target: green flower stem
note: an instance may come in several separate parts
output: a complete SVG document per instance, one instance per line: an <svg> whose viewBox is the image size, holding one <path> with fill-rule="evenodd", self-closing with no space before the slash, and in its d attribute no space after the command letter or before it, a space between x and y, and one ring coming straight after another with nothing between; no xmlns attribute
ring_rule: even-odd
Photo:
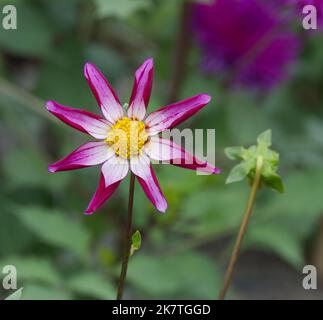
<svg viewBox="0 0 323 320"><path fill-rule="evenodd" d="M261 177L263 165L263 157L258 155L256 169L255 178L253 182L248 201L243 217L242 223L241 223L237 238L230 260L226 273L224 283L219 295L219 300L224 300L227 291L230 285L232 279L234 268L238 258L242 243L244 235L245 235L249 220L252 213L256 197L257 192L261 181Z"/></svg>
<svg viewBox="0 0 323 320"><path fill-rule="evenodd" d="M123 259L121 271L119 279L117 295L117 300L122 300L124 289L127 272L130 253L131 247L132 227L133 205L134 193L135 181L135 177L133 173L131 173L129 190L128 213L126 230L125 239L125 246Z"/></svg>

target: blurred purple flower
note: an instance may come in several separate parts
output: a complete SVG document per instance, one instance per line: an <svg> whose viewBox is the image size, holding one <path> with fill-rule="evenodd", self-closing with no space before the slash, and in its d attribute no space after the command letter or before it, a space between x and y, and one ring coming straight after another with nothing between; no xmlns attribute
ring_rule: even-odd
<svg viewBox="0 0 323 320"><path fill-rule="evenodd" d="M202 67L207 73L221 72L230 83L236 86L248 86L263 89L269 89L278 84L288 76L288 69L298 56L299 41L295 34L288 30L287 22L282 17L281 13L276 10L276 6L270 6L265 2L261 0L215 0L212 4L194 3L192 9L192 20L193 30L203 55Z"/></svg>

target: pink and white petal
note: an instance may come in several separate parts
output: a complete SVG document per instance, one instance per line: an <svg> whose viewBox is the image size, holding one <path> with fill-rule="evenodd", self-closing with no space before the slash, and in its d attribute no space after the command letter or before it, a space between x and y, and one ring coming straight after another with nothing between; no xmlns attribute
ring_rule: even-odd
<svg viewBox="0 0 323 320"><path fill-rule="evenodd" d="M211 97L205 94L200 94L179 102L163 107L149 114L145 121L147 128L147 133L150 135L154 135L165 130L173 127L182 122L193 115L211 101Z"/></svg>
<svg viewBox="0 0 323 320"><path fill-rule="evenodd" d="M102 169L102 173L105 179L105 187L107 187L112 184L125 178L129 170L129 162L128 160L118 156L114 155L111 157L103 164Z"/></svg>
<svg viewBox="0 0 323 320"><path fill-rule="evenodd" d="M156 137L151 137L150 141L145 146L144 150L151 159L159 161L170 161L171 164L181 167L202 172L210 174L219 174L221 170L206 161L203 161L192 155L188 152L172 141L155 136Z"/></svg>
<svg viewBox="0 0 323 320"><path fill-rule="evenodd" d="M138 180L147 196L154 206L161 212L165 212L167 208L167 203L165 198L161 190L158 182L151 165L148 156L144 154L140 156L131 158L130 161L130 167L132 172L137 176Z"/></svg>
<svg viewBox="0 0 323 320"><path fill-rule="evenodd" d="M154 67L152 58L145 61L138 69L135 74L135 79L131 96L129 103L128 114L129 117L134 117L140 120L142 120L145 116L151 93L152 88Z"/></svg>
<svg viewBox="0 0 323 320"><path fill-rule="evenodd" d="M152 159L158 161L168 161L174 159L181 159L183 156L183 152L181 148L176 148L170 140L160 138L159 136L152 136L149 140L145 145L144 148L144 152Z"/></svg>
<svg viewBox="0 0 323 320"><path fill-rule="evenodd" d="M80 131L88 134L98 139L104 139L107 137L107 133L110 127L110 123L106 120L90 112L84 110L72 108L65 106L61 105L54 101L46 101L46 109L62 121L72 127Z"/></svg>
<svg viewBox="0 0 323 320"><path fill-rule="evenodd" d="M89 142L84 144L75 150L65 158L54 163L48 166L48 172L54 172L70 170L96 165L100 164L104 162L114 155L114 152L111 147L110 149L104 141L97 142Z"/></svg>
<svg viewBox="0 0 323 320"><path fill-rule="evenodd" d="M119 181L106 187L105 186L105 180L102 174L101 175L99 185L92 198L86 210L85 209L85 214L91 215L89 214L91 214L98 209L108 200L118 187L121 181Z"/></svg>
<svg viewBox="0 0 323 320"><path fill-rule="evenodd" d="M119 119L123 117L124 113L119 99L111 86L107 80L98 68L94 64L90 63L86 63L84 67L84 74L86 79L89 84L92 91L100 107L105 118L112 123L114 123Z"/></svg>

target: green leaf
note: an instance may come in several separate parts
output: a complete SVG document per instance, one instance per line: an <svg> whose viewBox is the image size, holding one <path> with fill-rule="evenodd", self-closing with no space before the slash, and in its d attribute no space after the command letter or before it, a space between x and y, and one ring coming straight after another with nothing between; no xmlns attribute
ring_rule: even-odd
<svg viewBox="0 0 323 320"><path fill-rule="evenodd" d="M90 236L87 230L78 222L67 217L67 215L56 210L50 210L46 208L34 207L27 207L23 208L19 208L16 213L23 223L43 241L51 245L56 246L73 253L84 259L88 258L90 241Z"/></svg>
<svg viewBox="0 0 323 320"><path fill-rule="evenodd" d="M132 283L136 288L154 297L171 297L181 293L181 298L191 298L208 299L214 297L214 292L217 292L220 283L219 272L213 262L206 257L199 254L189 253L187 254L180 254L172 256L150 256L142 254L134 256L129 265L128 276L128 281Z"/></svg>
<svg viewBox="0 0 323 320"><path fill-rule="evenodd" d="M43 258L37 257L9 257L0 261L0 269L6 265L12 265L16 267L19 280L37 281L42 282L48 284L57 284L61 280L59 275L51 263L47 260Z"/></svg>
<svg viewBox="0 0 323 320"><path fill-rule="evenodd" d="M279 162L279 155L276 151L269 149L271 142L271 130L269 129L259 135L257 139L257 145L250 146L247 150L242 147L233 147L225 149L226 155L232 160L241 160L239 164L232 169L227 179L226 183L230 183L240 181L248 177L251 182L254 180L257 167L258 160L261 156L263 163L261 170L261 180L266 185L280 192L284 191L282 180L276 171L277 171Z"/></svg>
<svg viewBox="0 0 323 320"><path fill-rule="evenodd" d="M67 282L67 286L74 292L78 294L82 295L86 297L91 297L101 299L114 299L116 294L116 290L112 284L111 284L110 280L104 277L97 273L89 272L85 272L87 273L82 273L77 275L73 277Z"/></svg>
<svg viewBox="0 0 323 320"><path fill-rule="evenodd" d="M284 192L284 186L282 180L280 176L274 173L272 175L268 176L264 179L266 185L279 192L282 193Z"/></svg>
<svg viewBox="0 0 323 320"><path fill-rule="evenodd" d="M230 172L226 180L226 184L229 184L235 182L241 181L246 178L251 169L250 163L244 162L233 167Z"/></svg>
<svg viewBox="0 0 323 320"><path fill-rule="evenodd" d="M134 252L140 249L141 245L141 235L139 230L137 230L132 236L132 243L131 245L130 256L132 256Z"/></svg>
<svg viewBox="0 0 323 320"><path fill-rule="evenodd" d="M98 15L100 18L104 18L110 16L115 16L119 18L125 18L140 9L145 9L151 5L150 1L146 0L123 0L113 1L99 0L95 0L97 7L97 11Z"/></svg>
<svg viewBox="0 0 323 320"><path fill-rule="evenodd" d="M225 153L228 158L232 160L241 160L243 159L243 155L245 151L245 148L239 146L237 147L231 147L225 148Z"/></svg>
<svg viewBox="0 0 323 320"><path fill-rule="evenodd" d="M32 284L30 284L25 287L23 297L22 295L22 300L71 300L73 297L69 292L59 288L47 286Z"/></svg>
<svg viewBox="0 0 323 320"><path fill-rule="evenodd" d="M258 136L257 141L259 145L263 145L267 147L271 146L271 144L272 134L270 129L269 129L265 131Z"/></svg>
<svg viewBox="0 0 323 320"><path fill-rule="evenodd" d="M23 287L14 292L5 299L6 300L20 300L22 295Z"/></svg>

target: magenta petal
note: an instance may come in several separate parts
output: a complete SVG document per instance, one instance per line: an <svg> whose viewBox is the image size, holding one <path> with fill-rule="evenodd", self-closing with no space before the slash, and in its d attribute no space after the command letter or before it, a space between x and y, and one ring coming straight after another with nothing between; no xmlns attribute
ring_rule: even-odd
<svg viewBox="0 0 323 320"><path fill-rule="evenodd" d="M65 123L76 129L86 133L98 139L103 139L107 137L107 133L110 125L108 121L94 114L84 110L67 107L57 103L54 101L46 101L46 109L58 118Z"/></svg>
<svg viewBox="0 0 323 320"><path fill-rule="evenodd" d="M147 130L148 134L153 135L163 131L171 128L182 122L193 115L211 101L211 97L205 94L200 94L187 99L164 107L156 111L149 114L145 121L147 126Z"/></svg>
<svg viewBox="0 0 323 320"><path fill-rule="evenodd" d="M150 142L145 146L145 151L151 159L159 161L170 161L170 163L176 166L207 173L210 174L219 174L220 170L212 165L206 161L203 161L192 155L178 145L171 141L156 136L151 138Z"/></svg>
<svg viewBox="0 0 323 320"><path fill-rule="evenodd" d="M85 167L90 166L96 165L104 162L111 157L114 153L114 151L110 149L104 141L100 141L98 142L89 142L84 144L75 150L65 158L54 163L48 166L48 170L51 172L56 172L61 171L72 170Z"/></svg>
<svg viewBox="0 0 323 320"><path fill-rule="evenodd" d="M135 79L131 96L129 103L128 116L130 117L134 117L140 120L144 118L151 94L153 78L153 59L151 58L145 61L138 69L135 74Z"/></svg>
<svg viewBox="0 0 323 320"><path fill-rule="evenodd" d="M123 110L120 102L117 96L111 86L107 80L101 72L95 65L90 63L86 63L84 69L84 73L85 77L88 82L95 97L101 109L103 114L108 121L115 123L119 119L123 117Z"/></svg>
<svg viewBox="0 0 323 320"><path fill-rule="evenodd" d="M121 181L119 181L106 187L105 186L105 180L102 174L101 175L99 185L92 198L86 210L85 209L85 214L91 214L102 206L110 197L115 191L118 187Z"/></svg>
<svg viewBox="0 0 323 320"><path fill-rule="evenodd" d="M154 206L161 212L165 212L167 208L167 203L165 198L162 192L149 160L149 159L146 155L142 155L135 158L130 159L130 164L132 172L137 176L138 180L147 196Z"/></svg>

